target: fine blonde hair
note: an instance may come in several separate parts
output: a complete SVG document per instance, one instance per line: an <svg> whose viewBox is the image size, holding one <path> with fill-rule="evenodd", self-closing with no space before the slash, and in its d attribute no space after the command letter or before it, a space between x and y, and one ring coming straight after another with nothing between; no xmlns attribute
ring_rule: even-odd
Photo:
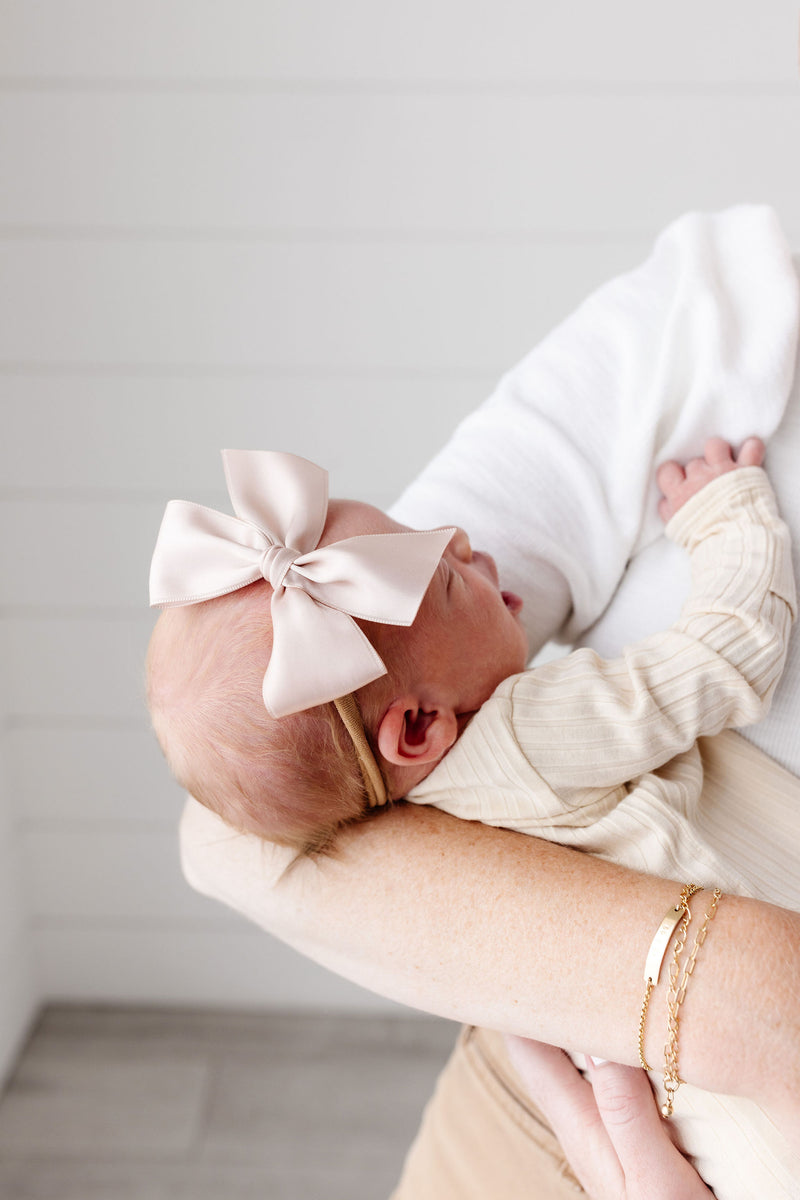
<svg viewBox="0 0 800 1200"><path fill-rule="evenodd" d="M369 809L362 777L351 741L332 702L276 720L266 710L262 697L262 682L271 650L270 588L259 582L221 597L194 605L166 610L159 619L150 644L147 661L147 695L153 726L171 771L181 786L233 827L291 847L301 853L316 853L329 847L341 826L365 816Z"/></svg>

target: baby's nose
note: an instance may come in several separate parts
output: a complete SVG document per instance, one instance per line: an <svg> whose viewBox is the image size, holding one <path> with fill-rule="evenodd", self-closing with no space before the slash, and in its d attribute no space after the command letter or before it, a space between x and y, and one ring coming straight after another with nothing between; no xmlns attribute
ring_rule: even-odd
<svg viewBox="0 0 800 1200"><path fill-rule="evenodd" d="M473 556L471 544L468 536L462 528L457 528L450 542L449 547L454 556L461 561L467 563L471 562Z"/></svg>

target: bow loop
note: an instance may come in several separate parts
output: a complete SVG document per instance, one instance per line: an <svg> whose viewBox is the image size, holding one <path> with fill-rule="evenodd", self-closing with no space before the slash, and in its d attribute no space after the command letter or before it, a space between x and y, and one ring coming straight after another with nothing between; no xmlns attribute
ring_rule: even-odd
<svg viewBox="0 0 800 1200"><path fill-rule="evenodd" d="M411 624L454 529L363 535L319 547L328 512L328 473L304 459L280 452L222 451L226 476L236 518L189 502L171 501L165 512L151 565L150 601L153 606L185 606L221 596L263 578L270 582L273 647L263 686L264 701L272 716L280 717L344 696L386 673L385 665L353 618L405 626Z"/></svg>
<svg viewBox="0 0 800 1200"><path fill-rule="evenodd" d="M322 536L328 509L328 473L317 465L299 457L279 452L236 450L223 450L222 455L228 490L237 516L267 533L274 542L293 547L304 553L314 549Z"/></svg>

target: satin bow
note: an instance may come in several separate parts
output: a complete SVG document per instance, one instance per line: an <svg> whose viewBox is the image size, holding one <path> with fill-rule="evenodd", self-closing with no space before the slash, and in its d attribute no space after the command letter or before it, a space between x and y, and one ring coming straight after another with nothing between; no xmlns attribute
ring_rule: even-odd
<svg viewBox="0 0 800 1200"><path fill-rule="evenodd" d="M150 604L159 607L192 605L240 589L262 578L270 582L273 646L263 685L263 700L272 717L281 717L343 696L386 673L386 666L353 618L401 626L410 626L454 529L354 536L319 548L328 510L328 472L305 459L279 452L228 450L222 452L228 489L236 517L186 501L168 502L150 567Z"/></svg>

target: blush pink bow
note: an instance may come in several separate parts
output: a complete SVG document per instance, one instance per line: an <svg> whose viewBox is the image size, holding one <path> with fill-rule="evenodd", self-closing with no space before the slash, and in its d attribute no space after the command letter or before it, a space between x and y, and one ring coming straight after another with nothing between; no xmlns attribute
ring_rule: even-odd
<svg viewBox="0 0 800 1200"><path fill-rule="evenodd" d="M363 535L319 547L328 511L328 472L305 459L279 452L228 450L222 452L228 489L236 517L186 501L170 501L165 512L150 567L150 604L159 607L190 605L212 599L264 579L270 582L273 646L263 685L263 698L270 715L280 717L341 697L387 673L384 663L353 618L401 626L410 626L454 529Z"/></svg>

